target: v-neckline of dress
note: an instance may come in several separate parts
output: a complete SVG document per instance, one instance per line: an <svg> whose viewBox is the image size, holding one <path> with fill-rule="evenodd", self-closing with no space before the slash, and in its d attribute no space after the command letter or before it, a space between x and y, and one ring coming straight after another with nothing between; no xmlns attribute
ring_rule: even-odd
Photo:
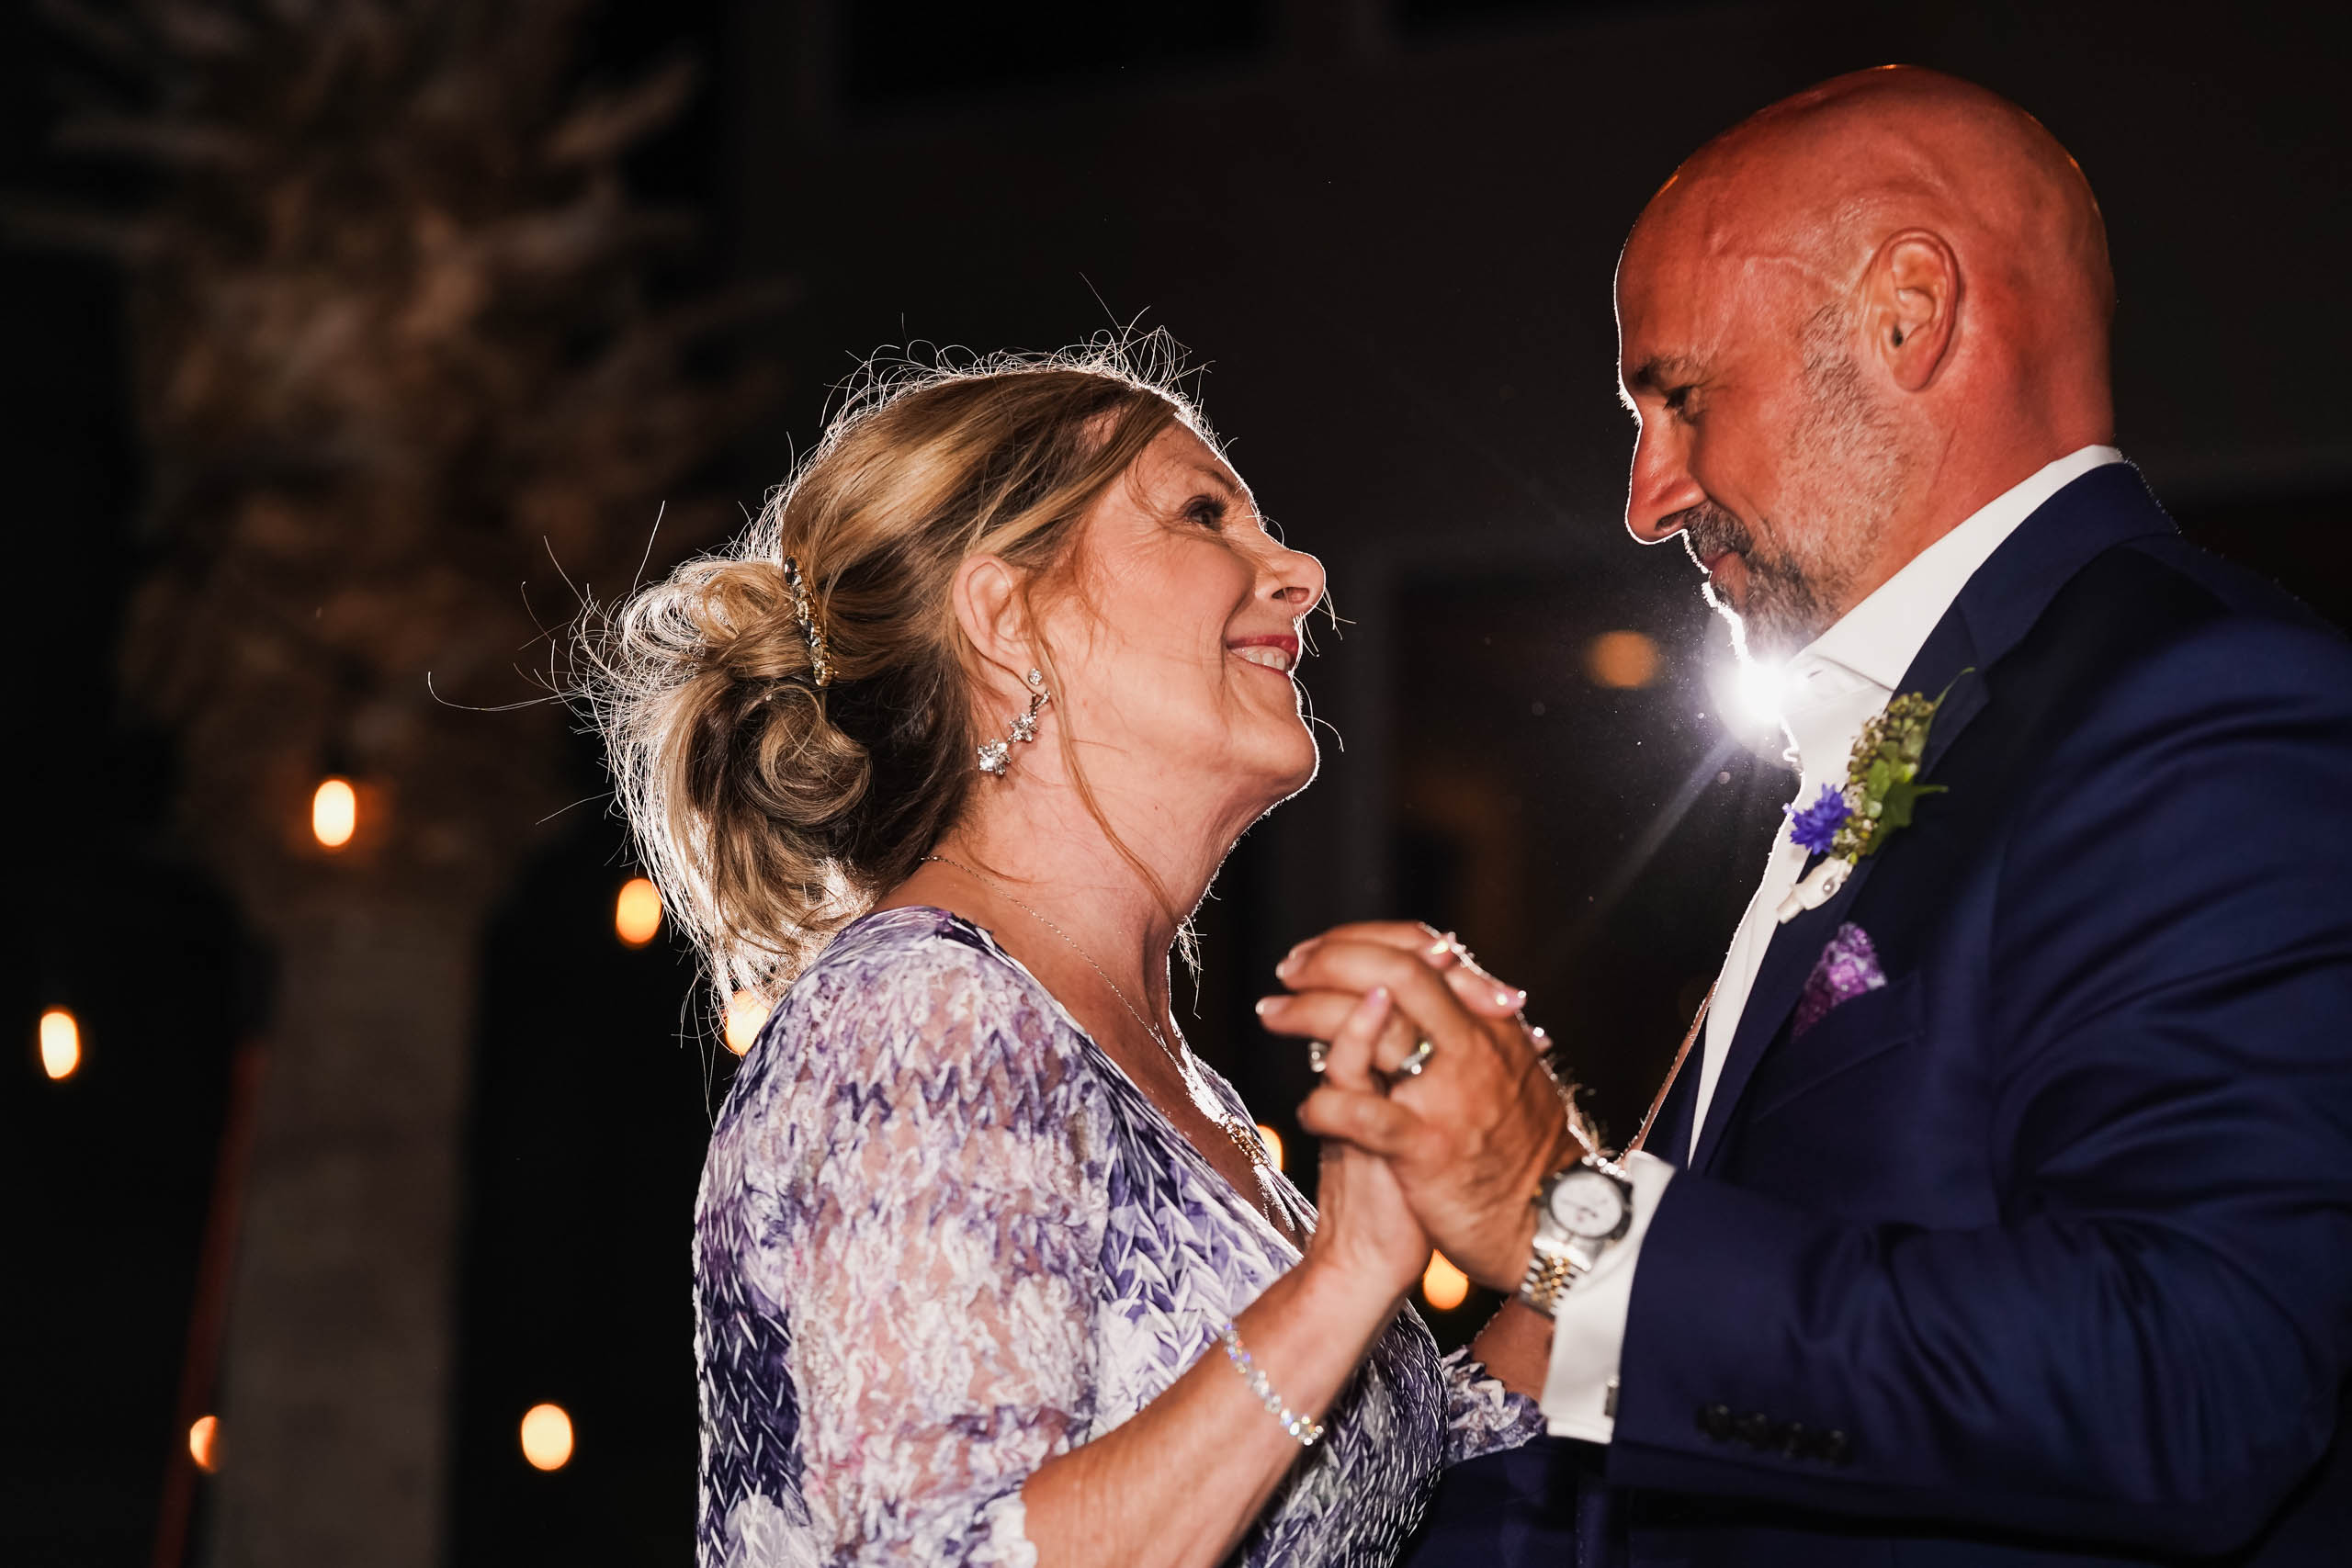
<svg viewBox="0 0 2352 1568"><path fill-rule="evenodd" d="M1157 1101L1087 1030L1046 984L1003 946L991 930L951 910L930 905L904 905L874 913L884 916L903 909L917 909L934 914L978 937L989 953L1018 974L1082 1043L1091 1059L1108 1068L1112 1080L1154 1121L1166 1142L1175 1147L1211 1185L1212 1190L1221 1190L1264 1235L1283 1249L1288 1263L1295 1265L1304 1255L1298 1244L1274 1225L1261 1207L1247 1197L1173 1122ZM1287 1175L1268 1162L1280 1185L1274 1195L1306 1235L1313 1233L1312 1209ZM1231 1113L1233 1101L1226 1098L1227 1086L1219 1074L1209 1085ZM1204 1074L1215 1073L1204 1064L1198 1065Z"/></svg>

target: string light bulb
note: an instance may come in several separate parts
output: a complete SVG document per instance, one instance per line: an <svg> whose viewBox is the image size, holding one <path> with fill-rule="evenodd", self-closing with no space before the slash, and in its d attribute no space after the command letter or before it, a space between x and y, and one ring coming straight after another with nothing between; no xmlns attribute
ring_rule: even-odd
<svg viewBox="0 0 2352 1568"><path fill-rule="evenodd" d="M1276 1129L1267 1123L1260 1122L1256 1124L1256 1132L1264 1144L1272 1167L1279 1171L1284 1168L1284 1155L1283 1142Z"/></svg>
<svg viewBox="0 0 2352 1568"><path fill-rule="evenodd" d="M193 1422L188 1431L187 1441L189 1452L198 1468L208 1473L216 1472L219 1463L218 1442L219 1437L217 1417L209 1414L199 1416Z"/></svg>
<svg viewBox="0 0 2352 1568"><path fill-rule="evenodd" d="M43 1012L39 1022L39 1048L44 1071L51 1080L62 1080L77 1070L82 1055L78 1024L73 1013L62 1008L52 1008Z"/></svg>
<svg viewBox="0 0 2352 1568"><path fill-rule="evenodd" d="M650 942L659 931L663 919L663 910L658 891L649 878L638 877L628 881L619 891L615 907L615 928L619 939L629 947L642 947Z"/></svg>
<svg viewBox="0 0 2352 1568"><path fill-rule="evenodd" d="M1596 637L1587 649L1586 670L1596 684L1611 689L1630 690L1650 686L1658 673L1660 656L1657 642L1642 633L1630 630L1613 630Z"/></svg>
<svg viewBox="0 0 2352 1568"><path fill-rule="evenodd" d="M1468 1295L1469 1282L1467 1276L1441 1253L1433 1252L1422 1279L1422 1294L1430 1306L1438 1311L1449 1311L1462 1304Z"/></svg>
<svg viewBox="0 0 2352 1568"><path fill-rule="evenodd" d="M573 1426L567 1412L558 1404L544 1402L527 1410L520 1425L520 1443L526 1461L536 1469L549 1472L563 1467L572 1456L574 1442Z"/></svg>
<svg viewBox="0 0 2352 1568"><path fill-rule="evenodd" d="M766 1021L770 1010L759 996L747 989L735 992L729 1002L725 1014L724 1037L728 1048L738 1056L744 1055L755 1042L760 1030Z"/></svg>
<svg viewBox="0 0 2352 1568"><path fill-rule="evenodd" d="M357 803L355 788L347 779L329 776L316 787L311 805L311 828L315 839L324 849L339 850L350 841L356 830Z"/></svg>

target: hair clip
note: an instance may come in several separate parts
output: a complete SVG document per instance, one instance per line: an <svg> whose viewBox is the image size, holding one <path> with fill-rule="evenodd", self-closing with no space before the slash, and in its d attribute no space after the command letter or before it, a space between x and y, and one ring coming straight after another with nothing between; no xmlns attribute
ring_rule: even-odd
<svg viewBox="0 0 2352 1568"><path fill-rule="evenodd" d="M812 597L803 579L796 558L788 556L783 558L782 570L792 597L794 616L807 644L811 664L813 685L821 688L829 685L832 676L826 638L818 619Z"/></svg>

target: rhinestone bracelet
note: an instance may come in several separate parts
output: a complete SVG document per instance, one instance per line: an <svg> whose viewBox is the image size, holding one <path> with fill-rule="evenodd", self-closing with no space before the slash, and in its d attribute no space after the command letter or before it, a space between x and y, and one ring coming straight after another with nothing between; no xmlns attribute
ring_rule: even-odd
<svg viewBox="0 0 2352 1568"><path fill-rule="evenodd" d="M1275 1393L1263 1371L1258 1368L1239 1338L1234 1324L1229 1321L1219 1330L1219 1338L1229 1360L1270 1414L1273 1415L1286 1433L1305 1448L1311 1448L1324 1436L1325 1425L1291 1411Z"/></svg>

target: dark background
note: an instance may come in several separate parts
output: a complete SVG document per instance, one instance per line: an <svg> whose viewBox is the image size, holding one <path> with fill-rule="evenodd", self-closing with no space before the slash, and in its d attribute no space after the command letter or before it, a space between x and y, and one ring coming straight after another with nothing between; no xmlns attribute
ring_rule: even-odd
<svg viewBox="0 0 2352 1568"><path fill-rule="evenodd" d="M1304 674L1328 730L1323 780L1243 841L1202 919L1207 963L1188 1033L1287 1137L1303 1069L1250 1027L1248 1007L1287 943L1340 918L1408 912L1460 930L1571 1048L1604 1119L1625 1126L1713 968L1792 781L1758 737L1724 721L1726 647L1680 551L1639 551L1618 525L1630 431L1614 400L1610 274L1624 228L1683 153L1758 106L1833 73L1896 59L1957 71L2037 113L2083 163L2108 214L2121 297L2115 360L2121 444L2194 537L2277 576L2339 622L2348 622L2346 256L2347 131L2326 8L2063 4L2026 6L1260 0L1144 7L612 3L595 10L582 73L624 74L678 47L707 63L697 105L637 160L639 188L705 209L710 276L791 276L800 300L759 346L786 375L784 402L712 479L748 505L818 434L830 389L877 346L1052 347L1116 325L1167 326L1204 367L1207 410L1290 540L1324 557L1342 615ZM268 964L169 829L172 743L130 717L112 670L141 480L114 278L87 258L0 250L0 446L13 513L6 561L30 730L7 752L32 786L19 808L6 1000L15 1052L0 1089L6 1434L0 1446L0 1562L128 1565L148 1553L232 1049L267 1018ZM691 1026L691 959L669 941L625 952L608 919L627 863L619 825L593 798L514 888L490 940L480 1014L447 1555L453 1563L687 1562L695 1457L687 1225L704 1134L732 1063ZM130 176L53 155L54 85L74 62L25 6L0 10L0 189L133 195ZM1610 689L1587 671L1591 637L1615 628L1651 636L1663 656L1653 684ZM547 1476L522 1464L514 1424L541 1398L572 1412L578 1457ZM33 1020L53 1004L80 1013L85 1066L62 1085L40 1077ZM1457 1339L1482 1315L1476 1301L1439 1321ZM601 788L583 741L580 795Z"/></svg>

